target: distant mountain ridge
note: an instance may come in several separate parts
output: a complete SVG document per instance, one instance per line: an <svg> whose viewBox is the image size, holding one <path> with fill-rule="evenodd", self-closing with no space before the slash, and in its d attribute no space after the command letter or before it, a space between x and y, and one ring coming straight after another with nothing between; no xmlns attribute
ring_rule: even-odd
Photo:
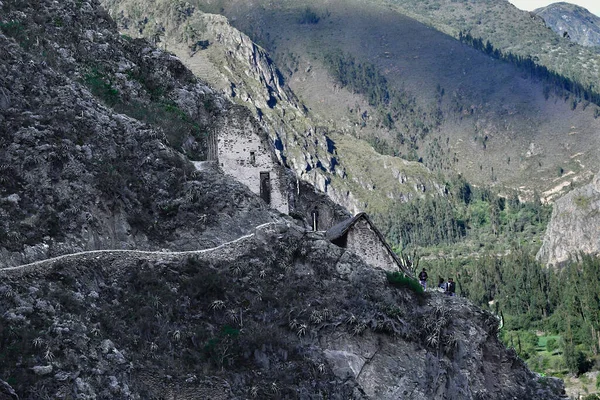
<svg viewBox="0 0 600 400"><path fill-rule="evenodd" d="M600 18L586 9L574 4L563 2L551 4L545 7L539 8L533 11L536 15L540 16L551 29L561 36L569 38L575 42L584 46L600 46Z"/></svg>

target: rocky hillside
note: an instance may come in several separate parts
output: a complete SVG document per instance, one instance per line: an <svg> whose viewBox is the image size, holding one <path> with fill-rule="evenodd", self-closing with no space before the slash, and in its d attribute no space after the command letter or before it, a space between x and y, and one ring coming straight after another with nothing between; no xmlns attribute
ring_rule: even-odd
<svg viewBox="0 0 600 400"><path fill-rule="evenodd" d="M245 34L232 27L224 16L203 13L196 3L182 3L169 0L138 1L102 0L103 4L119 24L121 32L132 37L146 37L179 57L194 74L217 88L232 101L251 109L278 148L279 159L289 166L300 178L313 184L340 204L355 212L364 210L375 211L387 208L387 202L395 200L402 201L428 193L440 193L440 180L426 168L419 164L377 154L366 142L348 134L347 127L320 113L311 112L289 87L283 73L277 67L266 51L255 43Z"/></svg>
<svg viewBox="0 0 600 400"><path fill-rule="evenodd" d="M322 233L309 232L271 209L248 189L201 163L210 149L204 132L225 129L220 120L247 117L246 111L227 102L189 72L176 58L143 41L120 36L113 21L95 0L40 1L34 2L2 1L0 45L1 212L0 321L0 399L159 399L163 398L208 399L278 398L389 399L497 398L562 399L562 382L532 374L513 352L497 341L498 319L463 299L433 294L418 295L406 286L391 287L384 272L364 263L357 255L329 243Z"/></svg>
<svg viewBox="0 0 600 400"><path fill-rule="evenodd" d="M542 18L548 26L559 35L568 38L581 45L586 46L600 46L600 17L591 13L585 8L572 4L563 2L559 2L535 10L534 13Z"/></svg>
<svg viewBox="0 0 600 400"><path fill-rule="evenodd" d="M511 64L503 62L463 44L443 33L408 16L419 16L408 2L396 2L388 6L379 2L339 1L320 2L308 0L302 2L282 1L275 6L267 1L198 1L190 2L194 9L222 13L236 27L249 35L269 52L281 70L289 86L315 117L349 136L367 141L381 153L399 155L407 159L420 160L431 169L445 173L460 172L472 182L483 185L501 185L537 193L548 199L555 197L570 184L579 185L589 181L599 166L592 150L600 146L596 132L600 124L598 107L577 96L561 91ZM464 10L464 3L448 3L443 7L456 7L471 16L500 13L508 4L476 2L471 14ZM125 21L139 9L136 1L109 1L116 16L121 10ZM148 20L160 25L166 13L148 15ZM368 74L378 80L361 86L360 76ZM539 21L530 27L547 35L549 31ZM498 48L520 54L517 49L497 43ZM518 14L529 28L531 16ZM549 35L569 49L568 41ZM143 21L151 10L143 9L139 16ZM485 38L485 32L472 29L472 33ZM364 179L355 177L365 187L370 186ZM595 58L590 56L588 66L592 69ZM369 88L375 88L380 92L368 93ZM504 24L496 30L509 29Z"/></svg>
<svg viewBox="0 0 600 400"><path fill-rule="evenodd" d="M265 204L250 193L246 187L209 170L200 174L189 160L206 160L208 131L225 129L219 117L226 113L243 118L244 109L232 105L195 77L172 55L159 51L144 40L132 40L120 36L113 21L95 2L6 2L2 3L0 46L0 232L0 266L13 265L66 253L107 248L160 248L195 249L213 246L244 234L248 229L279 217L269 213Z"/></svg>
<svg viewBox="0 0 600 400"><path fill-rule="evenodd" d="M546 232L542 246L537 255L538 259L551 265L561 264L576 256L580 253L589 254L600 254L600 173L594 179L592 183L571 192L557 200L554 205L552 217Z"/></svg>
<svg viewBox="0 0 600 400"><path fill-rule="evenodd" d="M384 273L361 262L357 256L327 242L322 234L308 233L290 224L270 224L254 231L254 235L216 249L187 255L101 255L83 256L10 271L0 271L0 302L0 376L21 398L142 399L176 398L189 399L279 399L286 398L377 399L530 399L549 400L563 398L559 381L530 373L512 350L507 350L497 339L498 319L463 300L436 293L419 296L407 288L389 286Z"/></svg>

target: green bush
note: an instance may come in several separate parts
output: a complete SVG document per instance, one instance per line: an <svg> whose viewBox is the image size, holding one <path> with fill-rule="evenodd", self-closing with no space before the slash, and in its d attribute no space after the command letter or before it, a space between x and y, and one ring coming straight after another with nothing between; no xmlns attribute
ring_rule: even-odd
<svg viewBox="0 0 600 400"><path fill-rule="evenodd" d="M563 357L566 365L569 371L574 374L579 375L583 373L588 369L589 365L583 352L575 347L572 343L566 342L564 345Z"/></svg>
<svg viewBox="0 0 600 400"><path fill-rule="evenodd" d="M403 273L397 272L389 273L389 271L386 275L389 283L393 286L401 288L407 288L413 291L418 294L424 294L424 289L417 280Z"/></svg>
<svg viewBox="0 0 600 400"><path fill-rule="evenodd" d="M29 34L24 24L18 21L10 21L6 23L0 22L0 29L4 34L13 38L18 42L20 46L27 50L31 47L32 41L29 36Z"/></svg>
<svg viewBox="0 0 600 400"><path fill-rule="evenodd" d="M107 105L112 106L116 104L120 101L119 91L113 87L107 75L105 75L95 68L92 68L92 70L84 76L84 81L86 85L94 95L104 101Z"/></svg>
<svg viewBox="0 0 600 400"><path fill-rule="evenodd" d="M546 350L550 353L551 353L555 350L558 349L558 344L557 340L553 338L549 338L546 343Z"/></svg>
<svg viewBox="0 0 600 400"><path fill-rule="evenodd" d="M600 396L597 394L591 394L584 397L583 396L583 400L600 400Z"/></svg>

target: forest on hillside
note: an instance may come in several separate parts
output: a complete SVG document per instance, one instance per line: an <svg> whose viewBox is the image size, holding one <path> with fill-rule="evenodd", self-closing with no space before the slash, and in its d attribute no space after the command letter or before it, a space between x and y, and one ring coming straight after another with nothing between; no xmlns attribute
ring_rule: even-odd
<svg viewBox="0 0 600 400"><path fill-rule="evenodd" d="M594 104L600 107L600 94L597 89L593 84L585 85L551 70L547 67L538 63L532 56L527 57L516 55L510 52L503 52L493 46L489 40L484 42L482 38L472 36L470 32L459 31L459 40L475 49L483 52L493 58L507 62L526 72L530 77L544 81L550 86L545 89L545 95L547 100L550 92L550 88L554 88L554 92L558 97L571 98L571 106L574 110L580 101ZM600 110L596 109L595 117L600 116Z"/></svg>
<svg viewBox="0 0 600 400"><path fill-rule="evenodd" d="M504 321L500 338L524 359L533 370L562 377L569 373L579 374L599 367L600 359L600 259L576 254L569 264L558 269L549 269L536 260L535 256L551 214L551 206L544 205L537 199L524 203L515 195L504 197L487 188L476 188L460 177L447 182L446 196L424 198L396 204L388 213L376 215L375 219L399 254L412 260L415 273L426 267L429 275L429 284L435 286L439 279L453 278L457 283L457 294L468 298L476 304L491 311Z"/></svg>

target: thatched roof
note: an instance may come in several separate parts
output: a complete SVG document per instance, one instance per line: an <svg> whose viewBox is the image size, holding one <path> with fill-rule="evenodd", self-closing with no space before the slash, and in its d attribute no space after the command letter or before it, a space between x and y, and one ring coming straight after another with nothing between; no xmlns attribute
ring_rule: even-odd
<svg viewBox="0 0 600 400"><path fill-rule="evenodd" d="M368 223L370 227L377 236L382 244L387 250L398 266L398 268L408 274L411 272L405 270L402 263L398 257L387 242L385 238L365 212L361 212L352 217L337 224L326 231L326 237L329 241L333 242L347 234L350 229L360 220L363 219Z"/></svg>

